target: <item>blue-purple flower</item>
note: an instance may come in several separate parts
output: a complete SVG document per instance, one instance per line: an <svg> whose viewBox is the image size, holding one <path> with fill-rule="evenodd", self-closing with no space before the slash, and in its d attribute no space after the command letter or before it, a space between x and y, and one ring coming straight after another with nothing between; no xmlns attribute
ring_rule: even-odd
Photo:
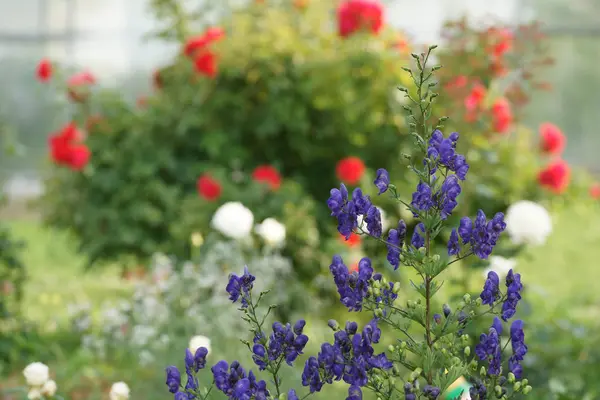
<svg viewBox="0 0 600 400"><path fill-rule="evenodd" d="M388 252L387 253L387 259L390 264L394 267L394 270L398 269L400 261L401 250L403 246L407 228L405 222L400 219L397 229L392 229L388 232L387 245Z"/></svg>
<svg viewBox="0 0 600 400"><path fill-rule="evenodd" d="M503 219L504 217L503 213L498 213L488 222L484 212L479 210L473 223L467 216L462 218L458 229L458 233L462 241L463 245L468 245L471 251L477 256L482 259L487 259L491 253L506 225Z"/></svg>
<svg viewBox="0 0 600 400"><path fill-rule="evenodd" d="M249 273L247 266L244 267L244 272L242 276L238 276L234 274L230 275L226 290L230 295L229 299L235 303L241 296L241 303L243 308L248 307L248 300L254 283L255 277Z"/></svg>
<svg viewBox="0 0 600 400"><path fill-rule="evenodd" d="M524 357L528 352L528 348L524 341L523 320L516 320L511 324L510 331L510 335L512 347L513 355L509 359L508 363L509 365L509 369L515 376L519 380L522 376L522 368L521 361L523 361Z"/></svg>
<svg viewBox="0 0 600 400"><path fill-rule="evenodd" d="M487 276L483 289L479 297L482 299L482 304L487 305L493 305L495 301L499 299L501 295L499 288L499 277L496 272L490 271Z"/></svg>
<svg viewBox="0 0 600 400"><path fill-rule="evenodd" d="M494 326L491 326L488 334L483 333L480 337L480 343L476 345L475 350L477 357L482 361L489 361L488 372L491 375L499 375L501 370L501 355L502 351L498 332Z"/></svg>
<svg viewBox="0 0 600 400"><path fill-rule="evenodd" d="M506 279L507 293L507 297L503 304L502 309L502 318L505 322L512 317L513 317L516 312L516 308L521 297L520 293L523 287L522 282L521 284L520 274L514 274L512 268L508 273Z"/></svg>
<svg viewBox="0 0 600 400"><path fill-rule="evenodd" d="M365 257L359 261L358 272L350 273L347 267L339 255L335 255L330 266L330 270L333 276L342 303L351 311L360 311L362 308L363 301L368 295L369 280L373 277L373 270L370 259Z"/></svg>
<svg viewBox="0 0 600 400"><path fill-rule="evenodd" d="M390 181L389 175L388 171L382 168L381 168L376 171L376 178L374 182L375 186L379 189L378 194L381 194L387 191Z"/></svg>

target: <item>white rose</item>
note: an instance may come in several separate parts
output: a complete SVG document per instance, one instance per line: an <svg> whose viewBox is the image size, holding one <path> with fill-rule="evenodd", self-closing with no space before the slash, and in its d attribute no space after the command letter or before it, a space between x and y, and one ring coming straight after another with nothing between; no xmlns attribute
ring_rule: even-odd
<svg viewBox="0 0 600 400"><path fill-rule="evenodd" d="M378 208L381 215L382 229L382 235L384 235L388 227L388 224L386 219L386 215L383 209L376 207ZM357 219L357 223L359 228L360 228L365 232L369 233L366 222L364 220L363 215L359 215Z"/></svg>
<svg viewBox="0 0 600 400"><path fill-rule="evenodd" d="M248 236L252 229L254 218L253 213L240 202L227 202L217 209L217 210L213 216L211 224L213 228L217 230L226 236L235 239L241 239Z"/></svg>
<svg viewBox="0 0 600 400"><path fill-rule="evenodd" d="M195 355L196 350L201 347L205 347L208 351L209 354L211 350L211 340L207 337L201 335L197 335L197 336L192 337L189 343L189 348L193 355L194 353Z"/></svg>
<svg viewBox="0 0 600 400"><path fill-rule="evenodd" d="M41 391L43 395L52 397L53 396L54 396L57 390L57 385L55 381L53 380L48 380L42 387Z"/></svg>
<svg viewBox="0 0 600 400"><path fill-rule="evenodd" d="M286 235L286 227L274 218L267 218L260 224L255 227L256 232L264 241L273 246L277 246L281 245L285 241Z"/></svg>
<svg viewBox="0 0 600 400"><path fill-rule="evenodd" d="M126 400L128 399L130 394L130 390L128 386L125 382L117 382L112 385L109 395L110 399L111 400Z"/></svg>
<svg viewBox="0 0 600 400"><path fill-rule="evenodd" d="M507 226L506 229L513 243L518 244L543 245L552 231L552 223L551 218L547 210L542 206L534 202L523 200L513 204L507 209L505 220Z"/></svg>
<svg viewBox="0 0 600 400"><path fill-rule="evenodd" d="M496 272L501 279L507 275L510 269L513 269L516 265L516 260L512 259L508 259L498 256L489 256L490 265L484 272L484 276L487 277L488 273L492 271Z"/></svg>
<svg viewBox="0 0 600 400"><path fill-rule="evenodd" d="M37 388L33 388L31 389L30 389L27 395L28 399L33 400L41 399L42 395L41 391Z"/></svg>
<svg viewBox="0 0 600 400"><path fill-rule="evenodd" d="M41 386L49 380L49 368L44 364L40 362L35 362L30 364L23 370L23 374L25 378L28 385L33 386Z"/></svg>

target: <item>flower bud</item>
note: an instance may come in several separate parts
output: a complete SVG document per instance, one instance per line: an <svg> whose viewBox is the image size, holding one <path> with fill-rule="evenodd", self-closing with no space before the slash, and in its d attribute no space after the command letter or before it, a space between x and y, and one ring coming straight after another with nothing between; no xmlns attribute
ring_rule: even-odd
<svg viewBox="0 0 600 400"><path fill-rule="evenodd" d="M471 298L470 294L466 293L463 297L464 302L467 304L469 304L471 302Z"/></svg>
<svg viewBox="0 0 600 400"><path fill-rule="evenodd" d="M469 357L471 352L471 350L469 346L468 346L464 348L464 355L467 357Z"/></svg>
<svg viewBox="0 0 600 400"><path fill-rule="evenodd" d="M374 310L374 313L377 318L379 318L383 317L383 310L379 308L378 308Z"/></svg>
<svg viewBox="0 0 600 400"><path fill-rule="evenodd" d="M381 291L379 287L378 289L377 287L373 289L373 294L375 297L379 297L381 295Z"/></svg>
<svg viewBox="0 0 600 400"><path fill-rule="evenodd" d="M453 357L451 361L453 365L459 365L461 362L460 358L459 358L455 356L456 357Z"/></svg>
<svg viewBox="0 0 600 400"><path fill-rule="evenodd" d="M466 334L465 334L461 336L462 343L465 345L469 344L470 340L469 336Z"/></svg>
<svg viewBox="0 0 600 400"><path fill-rule="evenodd" d="M470 363L469 365L470 369L473 369L471 370L476 371L478 366L477 360L473 359Z"/></svg>
<svg viewBox="0 0 600 400"><path fill-rule="evenodd" d="M370 286L367 288L367 292L369 296L372 296L373 292L373 288Z"/></svg>
<svg viewBox="0 0 600 400"><path fill-rule="evenodd" d="M433 344L433 349L438 350L439 350L440 346L438 342L437 342Z"/></svg>
<svg viewBox="0 0 600 400"><path fill-rule="evenodd" d="M507 376L508 380L507 378L508 383L514 383L516 379L515 375L511 372L509 372Z"/></svg>
<svg viewBox="0 0 600 400"><path fill-rule="evenodd" d="M502 387L498 385L494 388L495 393L498 398L502 396Z"/></svg>
<svg viewBox="0 0 600 400"><path fill-rule="evenodd" d="M441 352L445 357L448 353L448 352L446 348L442 348L441 351Z"/></svg>
<svg viewBox="0 0 600 400"><path fill-rule="evenodd" d="M528 384L528 379L522 379L522 380L521 382L523 386L529 385Z"/></svg>
<svg viewBox="0 0 600 400"><path fill-rule="evenodd" d="M418 373L417 370L416 370L414 371L410 374L410 380L413 381L417 379L418 379L418 378L420 374L420 370Z"/></svg>
<svg viewBox="0 0 600 400"><path fill-rule="evenodd" d="M518 392L522 387L522 386L521 382L515 382L513 388L515 392Z"/></svg>
<svg viewBox="0 0 600 400"><path fill-rule="evenodd" d="M400 284L399 282L395 282L393 287L392 292L395 294L399 294L399 293L401 289Z"/></svg>
<svg viewBox="0 0 600 400"><path fill-rule="evenodd" d="M451 309L448 304L444 304L442 310L443 308L443 313L446 318L451 314Z"/></svg>
<svg viewBox="0 0 600 400"><path fill-rule="evenodd" d="M388 347L388 351L391 352L395 352L395 348L394 345L389 345Z"/></svg>
<svg viewBox="0 0 600 400"><path fill-rule="evenodd" d="M337 331L339 329L339 325L337 321L333 319L329 319L331 320L328 320L328 325L332 330Z"/></svg>
<svg viewBox="0 0 600 400"><path fill-rule="evenodd" d="M400 370L398 366L394 365L392 369L392 373L395 377L396 376L400 375Z"/></svg>
<svg viewBox="0 0 600 400"><path fill-rule="evenodd" d="M479 296L478 298L476 298L475 302L476 306L481 306L482 304L482 300Z"/></svg>
<svg viewBox="0 0 600 400"><path fill-rule="evenodd" d="M436 262L440 261L441 258L440 258L439 254L434 254L436 255L433 255L432 259L435 263Z"/></svg>
<svg viewBox="0 0 600 400"><path fill-rule="evenodd" d="M423 247L422 247L418 249L418 252L422 255L426 255L426 249Z"/></svg>
<svg viewBox="0 0 600 400"><path fill-rule="evenodd" d="M402 350L406 349L407 345L405 341L402 341L400 344L400 349Z"/></svg>
<svg viewBox="0 0 600 400"><path fill-rule="evenodd" d="M464 301L461 301L459 304L459 308L460 310L464 309L466 305Z"/></svg>
<svg viewBox="0 0 600 400"><path fill-rule="evenodd" d="M522 392L523 392L524 395L526 395L531 392L532 388L532 387L528 385L524 387Z"/></svg>
<svg viewBox="0 0 600 400"><path fill-rule="evenodd" d="M421 303L421 298L417 298L416 303L418 305L422 304Z"/></svg>
<svg viewBox="0 0 600 400"><path fill-rule="evenodd" d="M483 365L480 370L480 376L486 376L487 374L486 368Z"/></svg>
<svg viewBox="0 0 600 400"><path fill-rule="evenodd" d="M381 286L381 282L377 280L374 280L372 284L373 288L380 288Z"/></svg>

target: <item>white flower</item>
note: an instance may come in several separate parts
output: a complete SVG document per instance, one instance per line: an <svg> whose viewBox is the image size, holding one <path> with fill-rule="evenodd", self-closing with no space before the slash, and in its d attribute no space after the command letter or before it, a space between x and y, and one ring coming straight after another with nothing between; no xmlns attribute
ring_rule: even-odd
<svg viewBox="0 0 600 400"><path fill-rule="evenodd" d="M551 218L547 210L542 206L533 202L524 200L515 203L510 206L507 211L505 220L507 227L507 231L511 239L514 244L520 244L543 245L552 231L552 223Z"/></svg>
<svg viewBox="0 0 600 400"><path fill-rule="evenodd" d="M208 351L209 354L211 350L211 340L207 337L201 335L197 335L197 336L192 337L189 344L189 348L193 355L195 353L197 349L201 347L205 347Z"/></svg>
<svg viewBox="0 0 600 400"><path fill-rule="evenodd" d="M227 237L235 239L241 239L248 236L251 232L254 221L254 217L251 211L239 202L227 202L217 209L211 221L211 226Z"/></svg>
<svg viewBox="0 0 600 400"><path fill-rule="evenodd" d="M25 367L23 374L25 378L28 385L33 386L41 386L45 384L49 379L49 370L48 366L40 362L34 362Z"/></svg>
<svg viewBox="0 0 600 400"><path fill-rule="evenodd" d="M260 224L255 227L256 232L264 241L273 246L277 246L281 245L285 241L286 235L286 227L274 218L267 218Z"/></svg>
<svg viewBox="0 0 600 400"><path fill-rule="evenodd" d="M388 224L386 219L386 215L383 209L377 207L379 210L381 215L382 229L384 235L388 227ZM369 233L366 222L364 220L363 215L359 215L357 219L357 223L359 228L368 233Z"/></svg>
<svg viewBox="0 0 600 400"><path fill-rule="evenodd" d="M45 396L50 396L50 397L54 396L57 390L57 385L55 381L53 380L49 380L42 386L41 393Z"/></svg>
<svg viewBox="0 0 600 400"><path fill-rule="evenodd" d="M30 389L27 395L28 399L33 400L39 399L43 396L42 395L41 391L37 388L34 388Z"/></svg>
<svg viewBox="0 0 600 400"><path fill-rule="evenodd" d="M498 256L489 256L490 265L484 272L484 276L487 277L488 273L492 271L496 272L501 279L507 275L510 269L513 269L516 265L516 260L512 259L508 259Z"/></svg>
<svg viewBox="0 0 600 400"><path fill-rule="evenodd" d="M130 390L128 386L125 382L117 382L112 385L109 395L110 399L111 400L126 400L128 399L130 394Z"/></svg>

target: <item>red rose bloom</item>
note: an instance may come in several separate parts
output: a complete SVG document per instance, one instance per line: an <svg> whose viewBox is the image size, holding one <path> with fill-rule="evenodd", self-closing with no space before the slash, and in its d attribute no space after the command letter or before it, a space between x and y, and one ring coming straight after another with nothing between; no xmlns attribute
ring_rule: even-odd
<svg viewBox="0 0 600 400"><path fill-rule="evenodd" d="M53 67L51 63L48 59L42 59L38 65L36 73L38 78L41 82L45 82L49 81L52 76L53 71Z"/></svg>
<svg viewBox="0 0 600 400"><path fill-rule="evenodd" d="M194 63L196 71L200 74L213 78L217 75L217 57L212 51L207 51L202 53L195 58Z"/></svg>
<svg viewBox="0 0 600 400"><path fill-rule="evenodd" d="M218 199L221 194L222 188L218 181L217 181L208 175L204 173L197 181L197 190L200 196L205 199L211 201Z"/></svg>
<svg viewBox="0 0 600 400"><path fill-rule="evenodd" d="M225 34L224 30L218 27L213 27L207 29L203 35L197 36L192 37L188 39L184 46L184 54L190 57L195 56L199 50L203 50L212 43L217 41L223 38Z"/></svg>
<svg viewBox="0 0 600 400"><path fill-rule="evenodd" d="M81 133L77 128L74 123L68 123L61 131L56 134L51 136L49 140L51 158L56 164L67 166L74 170L82 170L89 161L91 155L89 149L85 145L80 142L83 138Z"/></svg>
<svg viewBox="0 0 600 400"><path fill-rule="evenodd" d="M267 165L258 166L252 173L252 177L254 181L268 184L272 190L277 190L281 185L282 178L279 173L274 167Z"/></svg>
<svg viewBox="0 0 600 400"><path fill-rule="evenodd" d="M562 153L565 147L566 143L566 138L560 129L556 125L549 123L544 123L540 125L539 130L541 142L540 145L541 149L544 153L554 155L558 155Z"/></svg>
<svg viewBox="0 0 600 400"><path fill-rule="evenodd" d="M564 161L559 159L552 162L538 174L538 181L540 185L558 194L563 193L569 185L570 177L570 166Z"/></svg>
<svg viewBox="0 0 600 400"><path fill-rule="evenodd" d="M372 0L348 0L342 2L337 9L338 26L339 36L345 38L358 31L364 29L374 34L378 34L383 26L383 7L378 1Z"/></svg>
<svg viewBox="0 0 600 400"><path fill-rule="evenodd" d="M600 199L600 185L599 183L595 183L590 187L589 192L590 196L595 199Z"/></svg>
<svg viewBox="0 0 600 400"><path fill-rule="evenodd" d="M95 84L96 80L94 76L90 73L86 71L76 74L69 78L67 82L68 90L68 94L71 99L76 102L81 102L85 101L89 93L89 86Z"/></svg>
<svg viewBox="0 0 600 400"><path fill-rule="evenodd" d="M511 107L509 102L504 98L499 98L492 106L493 126L495 131L502 134L507 133L513 121L513 117Z"/></svg>
<svg viewBox="0 0 600 400"><path fill-rule="evenodd" d="M363 162L360 158L356 157L346 157L338 162L336 169L336 174L338 178L344 183L352 185L358 183L361 179L364 174L365 170L365 166Z"/></svg>
<svg viewBox="0 0 600 400"><path fill-rule="evenodd" d="M354 233L353 232L347 241L344 235L340 235L340 240L342 240L348 247L352 248L360 245L361 243L361 236Z"/></svg>
<svg viewBox="0 0 600 400"><path fill-rule="evenodd" d="M476 110L480 107L482 103L485 98L487 90L486 87L478 83L473 86L469 95L465 99L464 103L466 108L468 112L472 112Z"/></svg>

